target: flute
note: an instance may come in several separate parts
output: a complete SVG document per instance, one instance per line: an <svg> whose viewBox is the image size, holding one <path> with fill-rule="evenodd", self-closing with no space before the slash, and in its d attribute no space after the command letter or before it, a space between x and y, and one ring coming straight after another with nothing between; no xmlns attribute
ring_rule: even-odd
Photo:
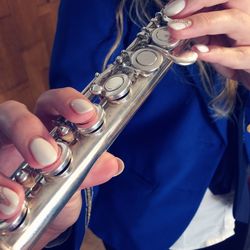
<svg viewBox="0 0 250 250"><path fill-rule="evenodd" d="M186 45L183 41L172 41L167 30L168 19L164 13L164 8L153 17L147 26L140 31L135 39L126 50L122 51L113 64L109 65L102 73L96 74L94 78L82 92L95 106L97 117L93 124L87 128L85 124L74 124L62 118L58 119L54 128L51 132L61 151L56 169L45 172L33 168L26 163L21 164L11 178L23 186L25 193L25 200L21 213L14 221L0 221L0 250L10 250L31 249L51 221L55 218L82 183L94 163L103 152L107 150L119 134L170 68L172 64L187 65L194 63L196 58L188 60L174 53L183 51Z"/></svg>

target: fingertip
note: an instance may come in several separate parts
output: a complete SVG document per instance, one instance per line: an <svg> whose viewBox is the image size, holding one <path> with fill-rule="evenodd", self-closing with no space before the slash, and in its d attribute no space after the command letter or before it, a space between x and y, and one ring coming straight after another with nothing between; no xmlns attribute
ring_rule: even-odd
<svg viewBox="0 0 250 250"><path fill-rule="evenodd" d="M31 163L32 167L38 167L38 168L42 167L46 167L51 165L56 162L56 161L58 158L58 154L59 148L54 145L53 145L47 140L41 137L34 137L29 144L29 148L32 156L37 164L35 165Z"/></svg>
<svg viewBox="0 0 250 250"><path fill-rule="evenodd" d="M193 46L192 49L199 53L206 53L210 52L210 50L208 46L204 44L197 44Z"/></svg>
<svg viewBox="0 0 250 250"><path fill-rule="evenodd" d="M125 164L124 163L120 158L116 157L118 168L117 169L117 173L112 177L115 177L119 175L123 172L125 168Z"/></svg>
<svg viewBox="0 0 250 250"><path fill-rule="evenodd" d="M74 112L81 115L91 113L89 112L94 112L94 106L88 101L87 100L78 98L79 99L75 99L70 102L70 106Z"/></svg>
<svg viewBox="0 0 250 250"><path fill-rule="evenodd" d="M175 16L179 14L185 9L186 5L186 1L184 0L174 0L176 1L172 1L166 5L165 4L164 11L163 9L165 15L169 17L171 17Z"/></svg>
<svg viewBox="0 0 250 250"><path fill-rule="evenodd" d="M106 152L98 160L90 171L83 184L82 185L84 188L102 184L119 175L123 172L124 168L124 164L122 160Z"/></svg>
<svg viewBox="0 0 250 250"><path fill-rule="evenodd" d="M96 114L96 109L94 105L88 100L84 98L78 98L69 101L70 113L65 115L65 118L72 122L80 124L87 124L95 118Z"/></svg>
<svg viewBox="0 0 250 250"><path fill-rule="evenodd" d="M197 52L190 50L186 50L188 51L185 51L178 55L172 55L172 59L178 64L183 66L187 66L192 64L196 62L198 58L198 53L195 53Z"/></svg>
<svg viewBox="0 0 250 250"><path fill-rule="evenodd" d="M25 194L24 196L24 191L22 187L19 184L12 181L0 174L0 219L2 220L6 220L14 218L19 214L23 205Z"/></svg>

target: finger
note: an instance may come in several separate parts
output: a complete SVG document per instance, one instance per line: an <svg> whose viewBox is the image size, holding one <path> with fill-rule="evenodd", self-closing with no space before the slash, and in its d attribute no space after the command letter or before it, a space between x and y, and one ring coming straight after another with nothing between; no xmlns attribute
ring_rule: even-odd
<svg viewBox="0 0 250 250"><path fill-rule="evenodd" d="M193 50L198 53L199 59L207 62L212 63L219 64L232 69L236 69L249 70L250 68L250 63L249 59L250 55L250 47L246 46L231 48L217 46L195 45L194 44L193 49Z"/></svg>
<svg viewBox="0 0 250 250"><path fill-rule="evenodd" d="M22 156L13 144L6 146L1 148L0 153L0 168L1 168L0 172L6 176L10 177L15 172L17 168L24 160ZM9 160L6 160L7 159Z"/></svg>
<svg viewBox="0 0 250 250"><path fill-rule="evenodd" d="M4 175L0 174L0 220L6 220L11 218L15 218L16 215L20 212L24 199L24 192L21 186L18 184L5 177Z"/></svg>
<svg viewBox="0 0 250 250"><path fill-rule="evenodd" d="M122 160L118 158L115 157L109 153L106 152L98 159L93 167L90 171L83 183L81 187L84 188L93 186L101 184L122 173L124 169L124 164Z"/></svg>
<svg viewBox="0 0 250 250"><path fill-rule="evenodd" d="M171 2L165 6L164 10L164 14L169 17L173 17L174 16L179 18L180 17L184 17L192 14L196 12L205 8L208 8L213 6L217 6L221 4L226 3L229 1L227 0L212 0L208 1L200 0L176 0Z"/></svg>
<svg viewBox="0 0 250 250"><path fill-rule="evenodd" d="M53 138L50 135L47 130L38 118L28 111L28 110L24 105L14 101L9 101L0 105L0 137L3 136L10 142L14 144L23 157L25 161L29 163L29 165L33 167L40 168L52 165L57 159L59 154L57 145Z"/></svg>
<svg viewBox="0 0 250 250"><path fill-rule="evenodd" d="M75 223L78 218L81 211L82 201L81 191L79 190L77 190L64 207L56 217L54 221L50 225L49 229L53 232L57 232L61 230L59 229L64 229L69 227L73 224ZM66 217L65 217L65 214L71 215Z"/></svg>
<svg viewBox="0 0 250 250"><path fill-rule="evenodd" d="M207 37L203 37L195 39L196 44L198 47L196 50L199 48L200 48L200 50L204 52L208 52L209 50L208 45L212 46L223 46L222 37L220 36L205 36ZM216 63L212 63L212 65L216 71L225 77L229 79L237 80L236 79L236 74L235 70L229 68L222 65ZM195 49L195 46L194 47Z"/></svg>
<svg viewBox="0 0 250 250"><path fill-rule="evenodd" d="M250 38L245 31L250 29L250 16L244 13L239 10L233 9L229 10L216 11L210 12L197 14L184 19L179 19L171 20L168 24L171 35L174 39L178 40L189 39L203 36L208 35L213 35L226 34L231 38L237 41L237 45L246 45L250 43Z"/></svg>
<svg viewBox="0 0 250 250"><path fill-rule="evenodd" d="M41 95L36 105L35 111L38 116L42 120L46 123L50 123L53 116L57 116L60 115L72 122L77 123L86 123L92 120L95 116L95 109L93 105L89 100L80 93L72 88L64 88L62 89L56 89L48 91Z"/></svg>
<svg viewBox="0 0 250 250"><path fill-rule="evenodd" d="M228 79L236 80L236 74L235 76L236 71L227 67L223 66L222 65L213 63L212 65L216 71Z"/></svg>
<svg viewBox="0 0 250 250"><path fill-rule="evenodd" d="M178 65L186 66L192 64L196 62L198 58L198 54L194 51L188 51L180 52L177 50L178 51L173 51L171 57L175 63L180 64Z"/></svg>

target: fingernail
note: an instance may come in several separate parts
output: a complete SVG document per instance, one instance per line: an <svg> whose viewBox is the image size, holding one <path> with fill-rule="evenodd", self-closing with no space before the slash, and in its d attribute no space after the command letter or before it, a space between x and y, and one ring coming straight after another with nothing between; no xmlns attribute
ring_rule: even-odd
<svg viewBox="0 0 250 250"><path fill-rule="evenodd" d="M4 214L5 215L9 215L13 214L16 210L18 206L19 202L19 196L12 190L8 188L4 187L0 187L0 212Z"/></svg>
<svg viewBox="0 0 250 250"><path fill-rule="evenodd" d="M174 60L180 65L183 65L184 66L192 64L196 62L198 58L198 54L196 52L192 51L187 51L182 54L177 56L173 56Z"/></svg>
<svg viewBox="0 0 250 250"><path fill-rule="evenodd" d="M181 58L182 60L187 62L187 63L196 61L198 58L198 54L196 52L192 51L188 51L186 52L185 52L179 56L180 60Z"/></svg>
<svg viewBox="0 0 250 250"><path fill-rule="evenodd" d="M175 30L182 30L187 28L191 26L192 25L192 21L191 20L181 19L174 19L176 20L172 20L168 22L168 26Z"/></svg>
<svg viewBox="0 0 250 250"><path fill-rule="evenodd" d="M124 163L120 158L116 158L116 159L118 163L118 170L116 174L115 173L114 177L119 175L123 172L125 167Z"/></svg>
<svg viewBox="0 0 250 250"><path fill-rule="evenodd" d="M197 44L193 46L195 47L194 48L198 50L198 51L202 53L206 53L210 51L209 50L208 46L201 44Z"/></svg>
<svg viewBox="0 0 250 250"><path fill-rule="evenodd" d="M55 162L57 159L57 153L53 146L47 141L45 139L41 138L35 138L30 144L30 149L32 153L33 156L37 162L43 166L48 166Z"/></svg>
<svg viewBox="0 0 250 250"><path fill-rule="evenodd" d="M170 17L176 15L182 11L183 9L184 11L185 5L186 5L185 0L176 0L168 4L164 7L164 13L165 15Z"/></svg>
<svg viewBox="0 0 250 250"><path fill-rule="evenodd" d="M81 99L77 99L73 100L70 104L72 108L75 112L79 114L83 114L91 111L95 109L94 108L93 105L89 102L85 100Z"/></svg>

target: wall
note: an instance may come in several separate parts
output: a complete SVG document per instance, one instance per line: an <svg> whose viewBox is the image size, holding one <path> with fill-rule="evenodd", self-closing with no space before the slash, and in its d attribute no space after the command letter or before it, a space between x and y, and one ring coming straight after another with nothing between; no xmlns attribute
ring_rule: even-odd
<svg viewBox="0 0 250 250"><path fill-rule="evenodd" d="M49 60L56 26L57 12L59 0L0 0L0 102L10 99L18 100L25 103L31 110L39 94L48 88L48 76Z"/></svg>

